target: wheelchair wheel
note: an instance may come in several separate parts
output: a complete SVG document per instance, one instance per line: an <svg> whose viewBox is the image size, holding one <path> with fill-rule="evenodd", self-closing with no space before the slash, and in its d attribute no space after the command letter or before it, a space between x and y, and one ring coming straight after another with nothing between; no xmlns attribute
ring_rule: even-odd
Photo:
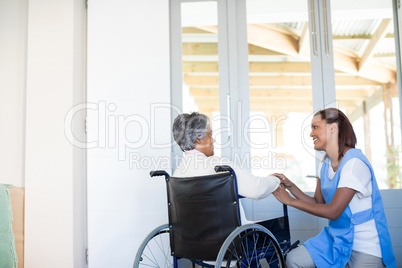
<svg viewBox="0 0 402 268"><path fill-rule="evenodd" d="M227 238L220 249L216 262L215 268L225 267L254 268L278 267L283 268L285 267L284 261L281 249L273 234L264 227L257 224L249 224L247 225L241 226L234 230Z"/></svg>
<svg viewBox="0 0 402 268"><path fill-rule="evenodd" d="M158 227L148 234L140 246L137 252L134 262L134 268L164 267L165 268L174 267L174 261L171 255L170 241L169 236L169 228L167 223Z"/></svg>

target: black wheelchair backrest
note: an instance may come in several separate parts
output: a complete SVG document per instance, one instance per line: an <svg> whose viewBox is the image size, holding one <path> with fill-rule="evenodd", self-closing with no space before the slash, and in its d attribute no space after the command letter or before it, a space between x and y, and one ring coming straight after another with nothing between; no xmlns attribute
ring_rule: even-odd
<svg viewBox="0 0 402 268"><path fill-rule="evenodd" d="M166 177L170 234L171 251L173 256L196 260L215 260L221 246L226 238L236 227L240 226L239 206L235 178L235 174L231 172L223 172L212 175L186 178Z"/></svg>

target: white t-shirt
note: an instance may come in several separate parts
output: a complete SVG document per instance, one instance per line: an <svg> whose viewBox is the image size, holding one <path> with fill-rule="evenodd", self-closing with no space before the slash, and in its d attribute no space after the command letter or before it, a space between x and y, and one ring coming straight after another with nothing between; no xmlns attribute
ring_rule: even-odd
<svg viewBox="0 0 402 268"><path fill-rule="evenodd" d="M214 167L218 165L230 165L236 174L238 194L244 197L258 200L266 197L274 191L276 190L280 183L280 179L275 176L259 177L255 176L239 167L238 167L227 159L214 156L208 157L197 150L185 151L185 155L172 177L187 177L202 176L216 174ZM243 225L250 222L246 220L243 209L240 205L241 219Z"/></svg>
<svg viewBox="0 0 402 268"><path fill-rule="evenodd" d="M372 189L371 174L369 168L364 162L357 158L352 158L346 163L342 169L338 185L338 188L346 187L357 191L349 204L352 214L372 208ZM382 258L380 243L374 219L370 220L370 221L354 226L354 240L352 250L368 254ZM331 166L328 167L328 177L332 180L335 174ZM319 168L319 175L321 172L322 162Z"/></svg>

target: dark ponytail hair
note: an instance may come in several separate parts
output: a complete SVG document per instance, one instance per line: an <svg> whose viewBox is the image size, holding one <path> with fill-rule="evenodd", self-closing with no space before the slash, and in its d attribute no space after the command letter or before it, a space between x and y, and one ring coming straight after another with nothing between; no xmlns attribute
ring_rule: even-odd
<svg viewBox="0 0 402 268"><path fill-rule="evenodd" d="M344 154L345 147L355 148L357 141L355 133L352 125L350 121L343 112L338 109L334 108L326 108L328 109L321 110L315 113L314 116L320 115L322 120L325 120L327 124L337 123L338 127L338 160L342 158ZM326 155L324 159L328 156Z"/></svg>

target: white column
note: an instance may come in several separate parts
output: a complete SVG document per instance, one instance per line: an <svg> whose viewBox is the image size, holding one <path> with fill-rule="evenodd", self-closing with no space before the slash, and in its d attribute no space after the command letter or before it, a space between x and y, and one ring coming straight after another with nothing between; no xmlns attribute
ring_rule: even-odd
<svg viewBox="0 0 402 268"><path fill-rule="evenodd" d="M399 96L400 115L400 119L402 123L402 97L401 99L402 93L402 77L401 72L402 66L401 68L402 60L402 51L401 47L402 41L402 9L400 5L400 1L396 0L392 0L393 12L394 23L395 41L395 53L396 57L397 75L397 80ZM401 130L402 128L402 124L400 124L401 126Z"/></svg>
<svg viewBox="0 0 402 268"><path fill-rule="evenodd" d="M1 165L0 174L0 183L8 184L12 184L16 186L24 186L24 150L25 112L26 64L26 52L27 38L28 0L2 0L0 3L0 99L0 127L1 131L0 146L0 161Z"/></svg>
<svg viewBox="0 0 402 268"><path fill-rule="evenodd" d="M85 267L85 209L86 205L85 188L85 150L76 149L65 135L73 126L77 137L82 139L84 126L83 115L79 114L65 127L66 116L71 108L78 103L85 101L85 1L67 0L29 0L28 37L26 123L26 198L25 221L25 268L46 267Z"/></svg>
<svg viewBox="0 0 402 268"><path fill-rule="evenodd" d="M136 251L141 242L150 231L159 225L168 222L167 212L165 180L161 177L149 178L149 171L157 169L170 170L171 138L170 102L169 25L169 1L163 0L142 1L124 0L115 1L90 1L88 9L88 107L94 110L88 110L88 142L94 142L88 152L88 232L89 268L106 267L132 267Z"/></svg>

